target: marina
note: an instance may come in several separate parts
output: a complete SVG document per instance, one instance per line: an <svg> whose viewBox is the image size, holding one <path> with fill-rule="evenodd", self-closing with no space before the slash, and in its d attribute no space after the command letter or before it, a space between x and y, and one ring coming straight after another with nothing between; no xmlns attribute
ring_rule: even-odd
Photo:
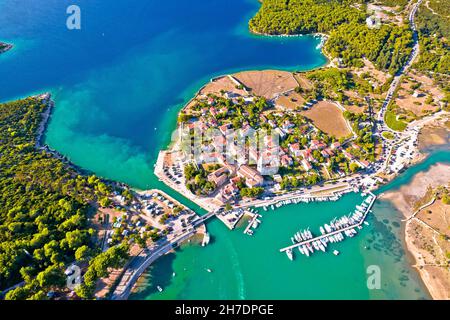
<svg viewBox="0 0 450 320"><path fill-rule="evenodd" d="M286 205L303 203L322 202L334 202L339 200L343 195L348 192L337 192L332 195L326 196L317 196L308 194L300 195L292 197L288 199L266 203L265 205L258 205L254 207L262 207L264 211L275 210L281 207ZM357 190L352 190L355 191Z"/></svg>
<svg viewBox="0 0 450 320"><path fill-rule="evenodd" d="M319 228L321 235L315 237L309 229L299 231L291 237L292 245L280 249L280 252L285 252L290 260L294 260L293 250L298 249L301 254L308 257L316 251L326 252L328 244L333 243L337 243L345 240L345 237L352 238L357 234L357 229L362 229L362 225L367 223L365 220L373 205L376 200L376 197L373 193L369 192L367 197L360 205L356 205L355 211L347 216L332 219L329 224L325 224ZM333 254L337 256L340 252L334 249Z"/></svg>

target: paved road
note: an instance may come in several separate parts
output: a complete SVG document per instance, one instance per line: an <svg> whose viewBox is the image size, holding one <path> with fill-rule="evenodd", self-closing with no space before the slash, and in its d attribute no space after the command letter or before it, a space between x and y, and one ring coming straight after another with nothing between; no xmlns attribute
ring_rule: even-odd
<svg viewBox="0 0 450 320"><path fill-rule="evenodd" d="M389 89L385 100L378 114L378 130L384 148L388 145L392 145L386 155L386 162L383 171L387 167L389 159L389 155L394 147L400 141L408 136L408 132L398 132L393 130L387 126L384 120L387 108L393 99L396 91L400 83L401 78L404 74L411 66L419 54L420 50L418 35L415 21L415 17L418 9L423 0L419 0L413 5L409 15L409 21L410 27L413 32L413 39L414 45L410 56L406 64L398 71L393 80ZM394 140L390 140L383 137L381 133L386 131L394 134Z"/></svg>
<svg viewBox="0 0 450 320"><path fill-rule="evenodd" d="M124 300L128 298L135 283L146 269L155 261L160 257L166 254L178 246L184 241L188 239L196 233L195 227L197 227L216 215L216 212L209 212L209 213L196 219L187 231L175 237L171 240L158 244L154 247L145 249L140 252L140 254L133 258L129 263L119 283L112 296L111 300Z"/></svg>
<svg viewBox="0 0 450 320"><path fill-rule="evenodd" d="M413 32L413 37L414 45L410 56L407 62L397 73L394 78L388 91L387 96L378 115L378 121L383 124L380 132L386 131L395 132L387 126L384 122L384 117L387 110L387 106L389 105L393 98L393 96L398 87L400 83L400 79L403 75L411 66L419 54L420 48L418 38L417 30L415 22L415 17L418 9L423 0L419 0L418 2L414 4L412 9L409 15L409 21L410 27Z"/></svg>

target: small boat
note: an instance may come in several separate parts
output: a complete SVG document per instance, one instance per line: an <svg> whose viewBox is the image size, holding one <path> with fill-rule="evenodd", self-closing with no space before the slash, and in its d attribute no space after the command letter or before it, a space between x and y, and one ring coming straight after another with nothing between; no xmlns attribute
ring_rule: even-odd
<svg viewBox="0 0 450 320"><path fill-rule="evenodd" d="M286 250L286 253L288 257L292 262L293 260L293 255L292 250L288 249L290 250Z"/></svg>
<svg viewBox="0 0 450 320"><path fill-rule="evenodd" d="M319 247L316 241L313 241L312 243L314 248L317 250L319 250Z"/></svg>
<svg viewBox="0 0 450 320"><path fill-rule="evenodd" d="M212 273L212 270L208 268L209 269L206 269L207 272Z"/></svg>
<svg viewBox="0 0 450 320"><path fill-rule="evenodd" d="M157 286L157 290L160 292L164 291L163 290L160 286Z"/></svg>
<svg viewBox="0 0 450 320"><path fill-rule="evenodd" d="M337 250L334 250L333 253L336 257L338 255L341 253Z"/></svg>
<svg viewBox="0 0 450 320"><path fill-rule="evenodd" d="M325 230L324 227L321 226L320 229L320 231L322 235L325 234Z"/></svg>
<svg viewBox="0 0 450 320"><path fill-rule="evenodd" d="M321 251L326 252L326 250L324 246L321 242L318 242L318 245Z"/></svg>
<svg viewBox="0 0 450 320"><path fill-rule="evenodd" d="M172 275L172 277L175 277L176 275L175 271Z"/></svg>
<svg viewBox="0 0 450 320"><path fill-rule="evenodd" d="M203 247L209 244L210 240L210 236L208 232L206 232L203 238L202 245Z"/></svg>
<svg viewBox="0 0 450 320"><path fill-rule="evenodd" d="M303 250L306 256L309 257L310 255L310 254L306 246L305 245L301 246L303 247Z"/></svg>

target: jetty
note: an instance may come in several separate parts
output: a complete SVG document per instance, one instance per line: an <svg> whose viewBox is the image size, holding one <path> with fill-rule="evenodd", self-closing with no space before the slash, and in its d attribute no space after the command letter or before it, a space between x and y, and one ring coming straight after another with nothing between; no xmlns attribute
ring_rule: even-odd
<svg viewBox="0 0 450 320"><path fill-rule="evenodd" d="M292 245L280 249L280 252L284 252L288 254L292 254L293 249L300 248L304 246L308 246L317 242L322 243L322 239L326 241L330 237L344 233L359 227L364 223L367 216L371 210L372 207L377 198L373 193L369 192L370 197L365 200L367 205L363 214L363 215L359 221L342 228L337 228L336 230L322 234L322 235L310 238L303 241L300 241ZM370 199L368 203L367 202Z"/></svg>
<svg viewBox="0 0 450 320"><path fill-rule="evenodd" d="M251 213L252 215L252 217L248 225L244 231L244 234L253 235L253 231L252 228L255 229L256 229L259 224L261 224L261 220L257 219L262 217L260 214L256 213Z"/></svg>

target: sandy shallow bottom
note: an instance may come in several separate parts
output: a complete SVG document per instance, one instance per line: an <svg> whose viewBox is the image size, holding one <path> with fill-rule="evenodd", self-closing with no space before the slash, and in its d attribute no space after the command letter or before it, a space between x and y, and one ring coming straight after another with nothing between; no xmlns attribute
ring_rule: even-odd
<svg viewBox="0 0 450 320"><path fill-rule="evenodd" d="M422 220L416 219L406 221L405 230L405 241L408 249L414 258L416 267L431 296L435 299L450 299L450 272L447 268L435 265L439 263L428 251L438 252L443 247L438 245L439 238L434 231L425 225ZM402 186L399 190L389 192L383 195L382 199L391 201L398 210L407 218L411 216L416 209L414 205L426 196L429 187L435 188L442 185L448 185L450 181L450 165L442 164L436 164L427 171L419 173L414 177L410 184ZM439 226L445 229L449 228L448 222L446 226Z"/></svg>

